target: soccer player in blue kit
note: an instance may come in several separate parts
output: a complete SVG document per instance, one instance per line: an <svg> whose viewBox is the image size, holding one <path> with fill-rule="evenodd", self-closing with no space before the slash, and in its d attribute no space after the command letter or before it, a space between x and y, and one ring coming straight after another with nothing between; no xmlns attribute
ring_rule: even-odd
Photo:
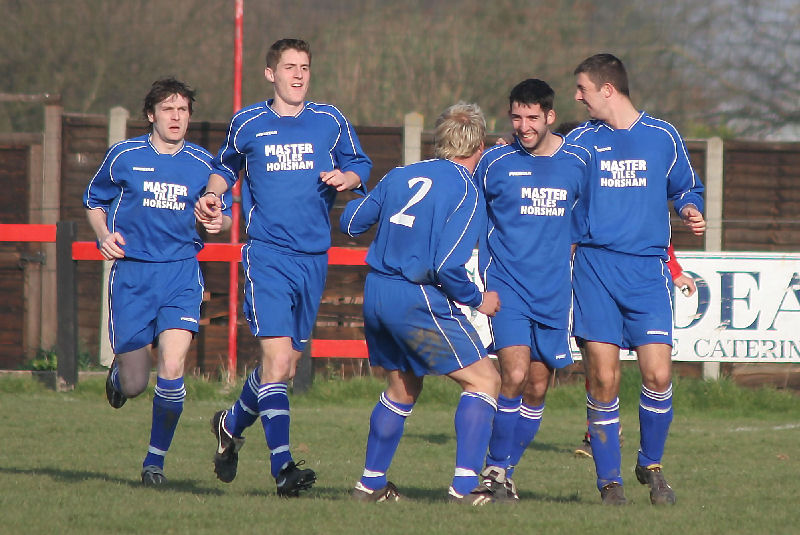
<svg viewBox="0 0 800 535"><path fill-rule="evenodd" d="M446 109L437 120L434 138L435 158L391 170L365 198L349 201L340 219L341 230L351 236L359 235L377 223L377 231L366 258L371 270L366 279L364 297L365 333L371 365L386 369L388 384L371 414L364 473L352 493L354 499L367 502L399 501L401 496L386 474L401 438L405 421L422 391L424 375L439 374L453 378L463 389L455 414L456 444L456 468L448 494L451 501L475 506L493 502L492 491L479 482L478 473L482 467L495 413L500 379L474 328L455 303L462 303L490 316L496 313L500 304L496 291L482 292L468 277L465 266L485 225L485 209L471 175L482 153L486 121L477 105L460 102Z"/></svg>
<svg viewBox="0 0 800 535"><path fill-rule="evenodd" d="M198 201L197 211L211 218L220 208L219 195L231 188L243 169L242 202L248 240L242 251L245 285L244 311L252 333L260 341L261 363L248 378L236 403L228 410L217 412L212 419L212 429L218 441L214 461L217 478L230 483L236 475L239 450L243 443L242 432L260 417L270 454L271 475L276 479L278 496L293 497L312 486L317 477L313 470L295 464L289 448L290 415L287 382L294 376L297 363L312 331L326 279L331 234L329 212L338 191L355 190L363 193L372 164L361 147L352 126L335 106L305 101L310 79L311 51L307 42L297 39L281 39L267 51L265 77L274 87L274 98L243 108L232 117L226 139L214 161L205 196Z"/></svg>
<svg viewBox="0 0 800 535"><path fill-rule="evenodd" d="M619 423L620 347L634 347L642 376L639 413L640 446L634 473L640 483L648 485L652 504L675 504L675 494L662 473L662 458L672 416L671 352L672 340L671 279L665 263L670 236L668 200L693 233L700 236L704 231L702 184L691 167L684 142L672 125L635 109L629 98L627 73L621 61L610 54L598 54L585 59L576 69L576 100L586 106L592 120L572 131L568 139L587 148L592 153L592 173L587 196L585 234L579 241L573 265L574 313L573 333L584 349L588 382L587 409L591 446L603 505L622 505L626 503L620 466Z"/></svg>
<svg viewBox="0 0 800 535"><path fill-rule="evenodd" d="M516 85L509 94L509 115L514 134L512 143L493 147L485 152L476 169L475 178L484 195L488 214L488 233L480 243L479 262L485 288L498 292L504 307L490 321L493 349L497 354L503 379L485 469L481 474L484 483L493 489L498 499L518 500L516 486L510 476L528 444L533 440L540 424L551 371L573 363L569 347L569 314L571 302L571 248L580 232L574 225L573 208L587 187L589 154L585 148L569 143L549 129L556 121L553 90L545 81L529 78Z"/></svg>
<svg viewBox="0 0 800 535"><path fill-rule="evenodd" d="M97 237L98 248L105 259L114 261L109 278L109 336L115 356L107 378L106 394L111 407L120 408L127 399L139 395L147 387L151 368L151 347L157 342L158 358L150 440L141 475L144 485L161 485L167 482L163 472L165 454L170 446L181 414L186 393L183 380L184 362L193 336L198 330L204 280L195 254L204 246L196 229L194 206L203 191L211 165L212 156L205 149L184 140L192 111L195 91L174 78L155 81L144 101L144 114L151 124L150 133L115 144L108 151L99 169L86 188L83 199L89 222ZM204 220L203 225L210 234L231 227L229 203L224 203L225 209Z"/></svg>

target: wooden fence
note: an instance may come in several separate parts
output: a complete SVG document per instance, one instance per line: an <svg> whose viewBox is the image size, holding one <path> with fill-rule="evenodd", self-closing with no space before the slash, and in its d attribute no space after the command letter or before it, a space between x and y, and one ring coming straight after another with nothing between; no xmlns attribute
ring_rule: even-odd
<svg viewBox="0 0 800 535"><path fill-rule="evenodd" d="M679 250L800 251L800 143L765 143L713 140L689 140L690 160L706 184L710 242L690 235L679 221L673 220L673 241ZM75 220L77 241L94 240L81 205L81 193L100 163L109 144L109 120L108 116L64 114L57 104L46 104L46 133L0 136L0 185L17 200L0 213L0 223L49 223ZM0 245L0 297L7 304L0 312L4 327L0 333L0 368L15 368L40 350L55 347L58 321L55 315L55 244L4 243ZM317 339L363 339L362 296L366 267L331 266L314 334ZM206 263L204 269L209 297L203 309L203 325L187 361L187 369L213 374L226 368L228 267L221 263ZM407 127L356 127L361 143L374 164L369 186L374 186L384 173L416 153L423 158L431 156L432 134L421 131L421 117L411 113ZM101 347L102 262L80 262L76 274L79 351L96 359ZM225 135L226 123L192 123L187 138L215 152ZM237 321L239 372L254 365L258 348L240 311ZM353 194L340 194L331 214L334 247L367 247L371 234L352 240L337 231L342 206ZM128 137L144 133L144 121L126 121L124 135ZM225 238L209 237L211 243Z"/></svg>

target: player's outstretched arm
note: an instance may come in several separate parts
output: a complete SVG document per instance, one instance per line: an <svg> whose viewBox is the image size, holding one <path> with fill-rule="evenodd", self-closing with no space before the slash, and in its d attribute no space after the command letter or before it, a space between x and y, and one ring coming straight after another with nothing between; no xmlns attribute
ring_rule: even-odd
<svg viewBox="0 0 800 535"><path fill-rule="evenodd" d="M107 226L107 215L105 211L99 208L86 210L88 221L94 232L97 237L98 248L102 256L107 260L111 260L125 257L125 253L121 246L126 244L125 240L119 232L110 232Z"/></svg>

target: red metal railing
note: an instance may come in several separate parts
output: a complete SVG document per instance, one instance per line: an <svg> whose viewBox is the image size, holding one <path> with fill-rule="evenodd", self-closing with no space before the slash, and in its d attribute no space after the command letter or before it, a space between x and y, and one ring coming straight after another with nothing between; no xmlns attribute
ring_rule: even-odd
<svg viewBox="0 0 800 535"><path fill-rule="evenodd" d="M312 358L367 358L366 342L362 340L332 340L312 339L310 354ZM0 224L0 242L56 242L56 225ZM199 261L237 262L241 260L241 244L221 243L207 243L197 256ZM329 265L341 265L356 266L365 264L366 249L344 248L332 247L329 251ZM82 261L95 261L103 259L94 242L74 241L72 245L72 259Z"/></svg>

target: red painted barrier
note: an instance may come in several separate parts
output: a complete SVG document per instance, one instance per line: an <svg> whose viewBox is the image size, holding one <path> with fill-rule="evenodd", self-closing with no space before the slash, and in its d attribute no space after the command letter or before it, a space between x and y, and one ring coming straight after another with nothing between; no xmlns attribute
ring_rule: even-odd
<svg viewBox="0 0 800 535"><path fill-rule="evenodd" d="M313 339L311 343L311 356L315 358L368 358L365 340L327 340ZM56 242L56 225L0 224L0 242ZM237 262L241 260L241 248L243 244L217 243L207 243L197 256L200 261ZM333 247L329 249L329 265L344 265L353 266L364 265L367 249L361 249ZM72 242L72 259L84 261L104 260L94 242Z"/></svg>
<svg viewBox="0 0 800 535"><path fill-rule="evenodd" d="M56 242L56 225L36 224L0 224L0 241L5 242Z"/></svg>

